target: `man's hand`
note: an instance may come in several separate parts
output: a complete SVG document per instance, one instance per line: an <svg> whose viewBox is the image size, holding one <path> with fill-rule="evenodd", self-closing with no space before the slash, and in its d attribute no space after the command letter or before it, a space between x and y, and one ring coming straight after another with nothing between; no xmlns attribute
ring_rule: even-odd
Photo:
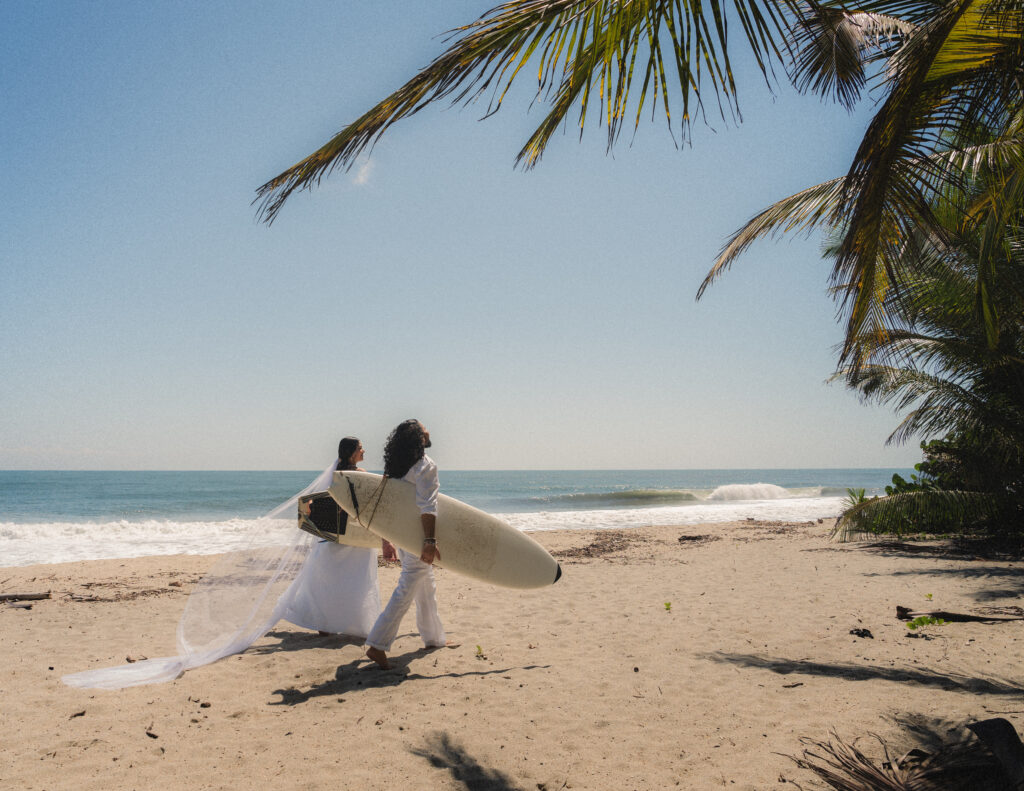
<svg viewBox="0 0 1024 791"><path fill-rule="evenodd" d="M398 560L397 553L394 545L386 540L382 539L382 551L385 562L397 562Z"/></svg>
<svg viewBox="0 0 1024 791"><path fill-rule="evenodd" d="M421 551L420 560L424 563L430 565L436 560L440 560L441 556L436 545L436 541L434 537L436 532L436 515L428 513L422 513L420 517L424 535L424 543Z"/></svg>

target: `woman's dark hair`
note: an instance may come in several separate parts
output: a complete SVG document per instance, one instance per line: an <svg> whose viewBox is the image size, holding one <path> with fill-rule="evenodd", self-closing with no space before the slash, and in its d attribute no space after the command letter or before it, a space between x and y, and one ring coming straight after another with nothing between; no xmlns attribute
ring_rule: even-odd
<svg viewBox="0 0 1024 791"><path fill-rule="evenodd" d="M387 440L384 450L384 473L387 477L396 478L403 478L408 472L425 454L425 439L423 427L417 419L409 419L400 424L392 431Z"/></svg>
<svg viewBox="0 0 1024 791"><path fill-rule="evenodd" d="M355 465L351 463L351 459L358 449L360 441L357 437L348 436L341 439L339 443L338 452L339 461L336 469L341 470L350 469L354 469Z"/></svg>

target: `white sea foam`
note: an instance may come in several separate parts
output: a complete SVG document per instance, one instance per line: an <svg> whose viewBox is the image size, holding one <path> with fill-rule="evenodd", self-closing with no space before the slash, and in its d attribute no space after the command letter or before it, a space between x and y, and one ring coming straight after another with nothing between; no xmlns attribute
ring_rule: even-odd
<svg viewBox="0 0 1024 791"><path fill-rule="evenodd" d="M291 528L278 529L271 522L264 532L253 530L255 520L236 519L219 522L183 522L152 520L134 522L125 520L105 523L0 523L0 566L16 566L109 558L125 558L156 555L187 554L214 554L252 546L254 535L258 545L276 545L289 538Z"/></svg>
<svg viewBox="0 0 1024 791"><path fill-rule="evenodd" d="M790 496L785 498L750 502L737 500L699 503L685 506L621 510L564 511L499 514L508 523L524 531L623 528L663 525L685 525L739 521L751 518L760 520L805 521L838 516L842 510L844 497L806 497L794 498Z"/></svg>
<svg viewBox="0 0 1024 791"><path fill-rule="evenodd" d="M97 559L179 554L214 554L250 546L255 535L261 544L272 545L288 540L293 529L265 523L263 530L253 530L256 520L234 519L220 522L118 521L103 523L75 522L34 524L0 523L0 567ZM686 525L734 521L747 519L803 521L837 516L842 509L843 497L790 497L754 500L736 498L703 501L681 506L495 514L517 528L526 531L626 528L660 525Z"/></svg>

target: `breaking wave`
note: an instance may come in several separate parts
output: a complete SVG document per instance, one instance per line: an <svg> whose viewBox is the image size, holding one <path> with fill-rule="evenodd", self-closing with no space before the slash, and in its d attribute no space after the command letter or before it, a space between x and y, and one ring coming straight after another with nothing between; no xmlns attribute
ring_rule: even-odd
<svg viewBox="0 0 1024 791"><path fill-rule="evenodd" d="M708 496L708 500L715 501L735 501L774 500L788 498L795 496L788 489L772 484L759 483L755 484L731 484L719 486Z"/></svg>

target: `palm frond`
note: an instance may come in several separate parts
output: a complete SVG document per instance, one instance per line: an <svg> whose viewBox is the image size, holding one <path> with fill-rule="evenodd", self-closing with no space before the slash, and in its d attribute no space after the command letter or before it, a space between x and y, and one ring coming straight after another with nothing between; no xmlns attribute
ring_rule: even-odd
<svg viewBox="0 0 1024 791"><path fill-rule="evenodd" d="M948 99L948 89L927 82L928 71L948 37L973 0L951 0L891 58L893 75L888 96L868 127L846 179L842 211L848 228L837 255L832 277L834 282L851 284L841 304L848 312L847 339L861 332L878 306L871 303L878 297L877 270L883 261L893 284L899 285L893 235L908 236L914 225L936 226L927 200L944 178L940 168L924 167L928 155L941 147L943 133L950 127L964 124L963 108Z"/></svg>
<svg viewBox="0 0 1024 791"><path fill-rule="evenodd" d="M829 742L801 739L806 748L801 756L789 756L799 767L813 773L835 791L975 791L983 788L992 791L1008 791L1016 786L1002 761L984 744L977 739L940 744L927 753L919 748L906 753L901 759L894 756L884 740L873 734L882 747L884 759L877 763L866 755L853 743L846 743L833 733Z"/></svg>
<svg viewBox="0 0 1024 791"><path fill-rule="evenodd" d="M755 241L761 238L769 238L790 232L807 233L822 226L831 227L834 222L834 213L839 204L845 179L837 178L814 186L782 199L756 215L730 237L720 252L715 263L698 289L697 300L701 298L705 290L726 271L739 256Z"/></svg>
<svg viewBox="0 0 1024 791"><path fill-rule="evenodd" d="M1005 65L1016 64L1019 68L1024 50L1024 17L1019 3L1007 3L1002 0L978 0L969 7L950 31L945 45L938 53L929 70L927 77L930 82L952 78L958 82L962 81L965 74L972 72L991 71L993 66L1001 62Z"/></svg>
<svg viewBox="0 0 1024 791"><path fill-rule="evenodd" d="M938 490L927 490L901 493L867 500L852 507L841 515L832 531L833 539L842 542L851 540L858 536L873 534L899 535L911 532L946 532L945 528L951 524L967 525L989 523L1005 513L1007 498L992 492L981 492Z"/></svg>
<svg viewBox="0 0 1024 791"><path fill-rule="evenodd" d="M833 734L833 740L828 742L803 741L807 747L801 757L791 757L798 767L813 772L830 787L839 791L907 791L906 774L890 756L886 745L882 742L887 761L878 766L853 744L847 744Z"/></svg>
<svg viewBox="0 0 1024 791"><path fill-rule="evenodd" d="M809 233L817 229L836 229L842 227L842 213L846 205L844 199L849 189L845 176L819 184L777 201L756 215L729 237L697 292L697 300L756 240L776 237L789 233ZM945 183L976 177L981 167L1024 167L1024 134L1013 133L984 144L968 145L957 149L931 153L923 157L912 157L902 164L909 181L918 181L930 174L938 174L935 180ZM887 224L889 244L881 249L883 256L877 269L887 269L886 258L904 259L903 241L910 235L928 234L931 246L949 250L949 238L946 232L937 233L934 228L942 223L916 222L919 205L914 199L911 210L912 216L899 222L894 215ZM861 284L835 283L834 289L841 297L849 292L855 292ZM879 285L879 276L875 274L875 296L884 299L890 289ZM887 266L894 271L906 269L899 262L890 260ZM850 341L867 331L863 327L850 337Z"/></svg>
<svg viewBox="0 0 1024 791"><path fill-rule="evenodd" d="M781 63L786 14L795 10L797 0L713 0L697 4L682 0L514 0L495 7L474 22L451 31L449 48L408 82L336 134L326 145L258 188L259 216L270 223L295 190L310 189L337 167L350 168L361 154L371 149L391 125L442 99L455 104L470 104L491 93L487 114L496 112L528 62L537 58L537 98L552 102L552 108L518 156L516 162L530 168L537 163L556 129L565 123L572 108L578 106L581 131L591 102L601 103L600 121L607 125L609 148L618 138L625 120L638 57L647 57L643 88L636 102L635 129L648 96L655 107L660 99L668 125L673 126L671 91L679 90L681 112L676 122L685 137L693 120L693 107L703 108L706 95L714 98L723 117L739 114L725 18L726 2L740 21L748 48L768 81L775 61Z"/></svg>
<svg viewBox="0 0 1024 791"><path fill-rule="evenodd" d="M874 50L879 58L891 54L890 50L916 31L917 25L894 16L875 12L858 12L817 2L809 2L807 11L798 17L792 29L791 48L795 55L789 70L791 81L801 93L812 92L826 99L834 99L850 111L859 100L867 78L865 68L874 58L869 55Z"/></svg>
<svg viewBox="0 0 1024 791"><path fill-rule="evenodd" d="M1013 391L1016 383L1012 381L997 391L987 386L984 377L984 363L976 365L953 367L953 373L934 373L910 367L899 367L875 364L864 364L854 371L841 370L836 376L845 376L850 387L857 389L864 400L891 405L898 411L909 410L887 440L887 444L905 442L913 436L938 436L951 433L985 434L993 445L1000 444L1006 447L1007 463L1020 458L1024 448L1024 405Z"/></svg>

